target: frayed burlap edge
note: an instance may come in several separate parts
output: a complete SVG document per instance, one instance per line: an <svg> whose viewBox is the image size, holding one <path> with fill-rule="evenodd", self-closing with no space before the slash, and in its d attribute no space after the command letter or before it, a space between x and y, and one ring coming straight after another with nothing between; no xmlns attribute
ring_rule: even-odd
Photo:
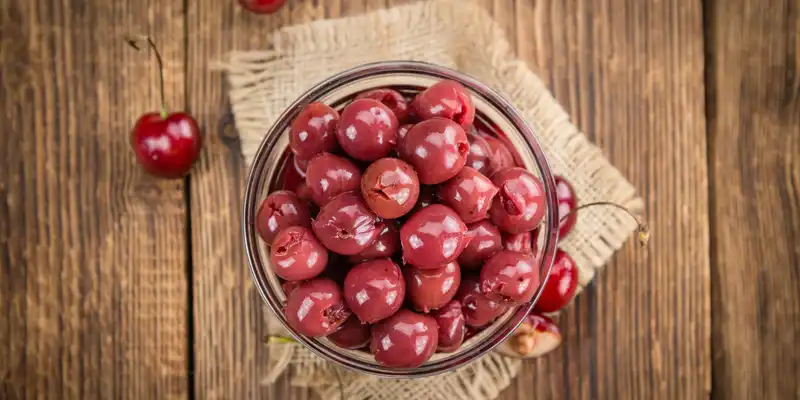
<svg viewBox="0 0 800 400"><path fill-rule="evenodd" d="M570 123L569 117L540 80L525 64L514 57L501 27L480 7L469 1L437 0L403 6L350 18L318 21L303 25L284 28L268 36L267 51L231 52L220 66L226 71L230 87L229 96L245 159L249 164L266 131L291 102L309 88L334 73L365 63L384 60L419 60L450 67L478 78L508 98L534 129L555 173L566 177L572 183L580 203L604 200L615 202L639 214L643 205L634 188L603 156L601 151ZM582 211L574 230L560 245L572 256L579 268L579 279L581 288L590 282L596 272L636 229L636 223L621 211L611 208L593 208ZM289 366L293 367L293 384L314 387L323 395L336 389L337 383L318 377L333 368L304 349L292 345L282 344L270 346L271 371L265 382L270 382ZM360 390L347 392L355 399L369 391L374 378L342 372L346 387ZM491 355L470 365L480 369L486 359L499 364L498 357ZM505 364L510 378L517 374L518 363ZM500 390L509 384L492 376ZM406 392L411 383L402 380ZM381 390L386 391L387 383L381 382ZM400 396L379 398L393 399L407 396Z"/></svg>
<svg viewBox="0 0 800 400"><path fill-rule="evenodd" d="M512 382L520 367L521 361L504 357L498 354L490 354L460 369L445 375L446 379L441 376L416 379L412 381L402 380L381 379L374 376L352 372L324 361L298 344L289 343L271 344L270 351L271 361L273 366L292 366L292 386L312 388L322 399L339 399L343 393L346 399L394 400L399 399L432 399L441 400L462 399L466 400L479 399L493 399ZM279 377L280 373L271 372L261 383L270 384Z"/></svg>

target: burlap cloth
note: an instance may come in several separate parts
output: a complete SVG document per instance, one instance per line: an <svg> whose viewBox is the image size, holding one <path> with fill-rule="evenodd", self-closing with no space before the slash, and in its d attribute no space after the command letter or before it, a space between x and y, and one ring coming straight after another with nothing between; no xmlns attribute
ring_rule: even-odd
<svg viewBox="0 0 800 400"><path fill-rule="evenodd" d="M555 173L565 176L572 184L581 203L603 200L615 202L635 211L642 209L642 203L634 188L570 122L569 117L537 76L511 53L502 28L479 6L464 0L433 0L343 19L325 20L284 28L269 35L266 51L231 52L222 63L229 82L229 97L246 162L250 162L268 128L295 98L326 77L359 64L383 60L421 60L449 67L480 79L511 100L535 131ZM494 399L519 372L520 362L494 354L490 354L453 373L415 380L389 380L352 372L333 366L296 344L271 344L269 373L264 384L272 383L286 368L292 367L291 384L313 388L324 399L338 399L342 388L346 399ZM636 229L636 223L617 209L597 206L581 212L573 232L559 245L574 258L579 268L581 288L590 282L596 272ZM280 335L282 329L268 310L265 316Z"/></svg>

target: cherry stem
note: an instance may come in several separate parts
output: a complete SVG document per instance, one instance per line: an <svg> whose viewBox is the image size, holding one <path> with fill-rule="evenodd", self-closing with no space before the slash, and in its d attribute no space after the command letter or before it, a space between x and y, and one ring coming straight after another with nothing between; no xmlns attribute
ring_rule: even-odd
<svg viewBox="0 0 800 400"><path fill-rule="evenodd" d="M159 67L160 88L161 104L161 117L166 119L167 115L166 101L165 98L164 67L162 58L155 44L149 36L140 35L138 36L129 36L125 37L126 42L137 51L141 49L138 44L139 42L146 41L148 45L154 53Z"/></svg>
<svg viewBox="0 0 800 400"><path fill-rule="evenodd" d="M638 232L638 238L641 245L644 246L648 243L650 234L648 225L628 209L623 206L616 203L605 201L599 201L581 205L575 208L565 215L560 218L560 223L567 219L571 215L583 209L595 206L609 206L614 207L623 211L633 218L636 222L638 226L637 230Z"/></svg>
<svg viewBox="0 0 800 400"><path fill-rule="evenodd" d="M298 343L297 341L291 338L282 336L275 336L271 335L266 337L266 340L267 344L281 344Z"/></svg>

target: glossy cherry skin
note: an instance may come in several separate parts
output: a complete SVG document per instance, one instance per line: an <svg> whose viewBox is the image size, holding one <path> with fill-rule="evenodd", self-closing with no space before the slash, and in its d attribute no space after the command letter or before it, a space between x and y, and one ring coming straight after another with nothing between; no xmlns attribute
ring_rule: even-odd
<svg viewBox="0 0 800 400"><path fill-rule="evenodd" d="M356 96L357 99L364 98L368 98L376 100L380 102L389 108L395 116L399 122L405 121L409 113L409 106L402 94L394 90L386 88L379 89L376 89L364 92Z"/></svg>
<svg viewBox="0 0 800 400"><path fill-rule="evenodd" d="M562 240L571 232L574 227L577 220L577 213L570 214L566 219L562 220L561 219L572 211L577 207L577 199L573 187L562 176L556 176L555 179L556 189L556 193L558 201L558 207L560 223L559 226L559 239Z"/></svg>
<svg viewBox="0 0 800 400"><path fill-rule="evenodd" d="M281 230L275 238L270 251L271 266L276 275L288 281L298 281L314 278L324 270L328 262L328 251L317 239L308 227L294 226Z"/></svg>
<svg viewBox="0 0 800 400"><path fill-rule="evenodd" d="M491 176L495 173L515 166L514 156L508 148L505 143L494 137L490 136L483 136L483 138L489 147L489 162L487 170L485 172L487 176Z"/></svg>
<svg viewBox="0 0 800 400"><path fill-rule="evenodd" d="M374 323L395 314L401 308L406 292L406 286L400 269L391 259L379 259L362 263L355 266L349 271L345 279L343 289L346 302L349 307L362 323Z"/></svg>
<svg viewBox="0 0 800 400"><path fill-rule="evenodd" d="M452 300L443 307L435 311L431 314L436 321L439 328L438 333L438 342L437 351L444 353L452 352L458 349L465 339L466 327L461 303L456 300Z"/></svg>
<svg viewBox="0 0 800 400"><path fill-rule="evenodd" d="M466 223L473 223L487 218L488 211L492 204L494 198L498 192L498 188L493 184L491 180L479 172L472 168L465 166L455 177L447 181L440 186L437 193L438 197L442 203L451 207L461 218Z"/></svg>
<svg viewBox="0 0 800 400"><path fill-rule="evenodd" d="M300 182L295 189L295 193L300 200L312 202L313 200L313 194L309 186L304 182Z"/></svg>
<svg viewBox="0 0 800 400"><path fill-rule="evenodd" d="M386 156L393 150L397 142L398 121L393 112L381 102L370 98L355 99L343 109L339 125L336 131L338 141L343 150L351 157L363 161L373 161Z"/></svg>
<svg viewBox="0 0 800 400"><path fill-rule="evenodd" d="M488 298L507 305L519 305L531 301L540 283L538 263L532 255L528 254L504 250L497 253L487 260L480 272L481 290Z"/></svg>
<svg viewBox="0 0 800 400"><path fill-rule="evenodd" d="M348 192L339 195L330 200L326 205L322 207L319 213L312 223L312 229L319 240L331 251L344 255L353 255L361 253L376 239L380 232L377 226L377 216L371 212L359 194Z"/></svg>
<svg viewBox="0 0 800 400"><path fill-rule="evenodd" d="M366 203L375 214L384 219L396 219L408 213L415 205L419 196L420 186L417 175L412 166L400 159L387 157L379 159L370 165L364 173L361 180L361 190Z"/></svg>
<svg viewBox="0 0 800 400"><path fill-rule="evenodd" d="M475 109L470 96L465 89L460 83L450 80L444 80L435 84L421 92L415 97L412 103L412 108L416 116L423 120L427 120L436 117L446 118L454 121L465 128L470 127L474 121L475 113Z"/></svg>
<svg viewBox="0 0 800 400"><path fill-rule="evenodd" d="M407 289L408 297L415 310L427 313L432 310L439 309L450 301L455 295L461 282L461 273L460 268L457 262L451 262L443 266L435 269L421 270L412 266L406 267L404 273Z"/></svg>
<svg viewBox="0 0 800 400"><path fill-rule="evenodd" d="M270 193L260 206L256 216L256 227L257 231L264 242L270 245L280 231L291 226L296 226L311 227L311 218L309 209L306 203L300 200L296 194L292 192L284 190L281 190Z"/></svg>
<svg viewBox="0 0 800 400"><path fill-rule="evenodd" d="M401 368L409 368L418 367L428 360L436 349L438 344L438 326L434 318L428 315L418 314L406 309L402 309L391 317L373 326L372 330L370 350L377 362L385 366Z"/></svg>
<svg viewBox="0 0 800 400"><path fill-rule="evenodd" d="M239 0L240 5L249 11L258 14L271 14L276 12L285 4L286 0Z"/></svg>
<svg viewBox="0 0 800 400"><path fill-rule="evenodd" d="M342 193L358 190L362 175L358 167L349 159L328 153L323 153L312 158L308 165L306 173L306 183L311 193L313 202L320 206L324 206L332 198Z"/></svg>
<svg viewBox="0 0 800 400"><path fill-rule="evenodd" d="M414 167L422 184L438 184L456 176L466 163L466 158L469 152L469 143L462 127L450 120L442 118L434 118L416 124L407 132L398 149L401 158L406 161Z"/></svg>
<svg viewBox="0 0 800 400"><path fill-rule="evenodd" d="M284 312L289 326L300 334L310 337L319 337L326 336L338 329L352 313L346 307L340 287L332 280L324 278L317 278L301 284L290 293Z"/></svg>
<svg viewBox="0 0 800 400"><path fill-rule="evenodd" d="M468 132L467 137L470 144L470 150L467 157L466 166L470 167L487 176L491 176L491 149L484 137L473 132Z"/></svg>
<svg viewBox="0 0 800 400"><path fill-rule="evenodd" d="M481 290L481 286L478 278L473 276L464 276L460 287L455 298L461 303L466 325L477 328L486 326L493 321L507 310L506 306L485 296Z"/></svg>
<svg viewBox="0 0 800 400"><path fill-rule="evenodd" d="M314 156L323 152L331 152L337 149L338 146L335 133L340 119L338 112L330 107L320 102L314 102L307 105L298 115L293 121L290 127L290 146L293 152L302 159L309 160Z"/></svg>
<svg viewBox="0 0 800 400"><path fill-rule="evenodd" d="M188 173L200 154L203 142L199 127L195 119L186 113L179 112L170 114L165 117L157 113L148 113L143 115L137 120L131 135L131 145L139 164L150 174L157 177L171 179L183 177Z"/></svg>
<svg viewBox="0 0 800 400"><path fill-rule="evenodd" d="M468 229L468 234L471 238L469 243L461 254L458 259L459 264L463 269L474 270L479 269L487 259L502 249L502 239L500 230L488 220L484 220L467 225Z"/></svg>
<svg viewBox="0 0 800 400"><path fill-rule="evenodd" d="M533 254L534 243L532 236L532 231L528 231L516 234L504 233L502 236L504 250L514 251L524 253Z"/></svg>
<svg viewBox="0 0 800 400"><path fill-rule="evenodd" d="M399 147L401 142L403 141L407 133L413 126L413 124L404 124L399 127L398 132L397 146Z"/></svg>
<svg viewBox="0 0 800 400"><path fill-rule="evenodd" d="M384 220L376 223L376 228L379 232L378 236L369 246L359 253L348 257L350 262L356 264L366 261L382 258L390 258L400 251L399 229L394 221L388 221Z"/></svg>
<svg viewBox="0 0 800 400"><path fill-rule="evenodd" d="M536 303L535 310L541 313L550 313L558 311L564 308L572 299L578 287L578 269L573 259L564 251L557 249L554 261L550 274Z"/></svg>
<svg viewBox="0 0 800 400"><path fill-rule="evenodd" d="M440 204L433 204L414 213L403 225L400 230L400 237L403 257L406 262L420 269L434 269L456 260L468 243L467 227L454 211L448 207Z"/></svg>
<svg viewBox="0 0 800 400"><path fill-rule="evenodd" d="M327 336L327 338L340 347L348 349L359 349L368 346L370 342L371 330L370 325L364 324L354 315L351 315L339 329Z"/></svg>
<svg viewBox="0 0 800 400"><path fill-rule="evenodd" d="M545 208L545 199L543 186L541 181L529 171L523 168L515 167L495 173L490 180L500 189L490 209L490 215L492 222L505 232L512 233L520 233L532 230L540 224L544 216Z"/></svg>

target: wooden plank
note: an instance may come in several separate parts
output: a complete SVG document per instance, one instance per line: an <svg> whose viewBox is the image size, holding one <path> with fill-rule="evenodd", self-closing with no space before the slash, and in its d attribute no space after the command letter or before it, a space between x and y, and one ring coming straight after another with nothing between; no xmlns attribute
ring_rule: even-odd
<svg viewBox="0 0 800 400"><path fill-rule="evenodd" d="M151 33L159 44L166 62L167 102L172 108L183 107L184 68L182 0L146 0L131 4L98 0L79 2L62 0L4 0L0 17L0 125L4 130L0 137L0 373L0 399L39 398L90 399L129 398L182 398L187 396L186 304L188 299L185 275L186 239L183 182L151 179L136 166L129 144L129 132L138 114L159 109L158 73L150 52L135 52L121 38L128 33Z"/></svg>
<svg viewBox="0 0 800 400"><path fill-rule="evenodd" d="M514 10L495 14L516 15L516 42L519 56L535 69L572 116L573 122L604 150L608 157L642 192L652 230L652 240L646 252L629 241L558 321L566 340L558 351L540 360L529 362L514 386L502 398L701 398L710 390L709 311L710 282L706 150L704 109L702 9L699 1L580 0L554 1L516 1Z"/></svg>
<svg viewBox="0 0 800 400"><path fill-rule="evenodd" d="M226 52L236 49L263 49L267 33L292 21L295 13L305 13L311 5L304 2L290 2L278 13L271 15L252 15L233 1L217 0L187 2L188 43L187 80L189 93L189 107L197 116L206 133L206 145L201 161L190 182L191 223L192 231L195 371L194 384L197 398L219 399L282 398L307 398L308 392L300 393L289 386L286 378L269 388L259 383L267 373L266 365L268 354L262 343L266 333L265 316L268 311L254 287L243 253L240 224L242 193L246 172L237 135L233 132L224 134L218 130L226 99L223 75L207 68L212 62L220 60Z"/></svg>
<svg viewBox="0 0 800 400"><path fill-rule="evenodd" d="M713 397L723 399L787 399L800 397L800 344L800 210L800 3L793 0L749 1L707 1L709 123L712 213L712 275L714 279L712 302Z"/></svg>

